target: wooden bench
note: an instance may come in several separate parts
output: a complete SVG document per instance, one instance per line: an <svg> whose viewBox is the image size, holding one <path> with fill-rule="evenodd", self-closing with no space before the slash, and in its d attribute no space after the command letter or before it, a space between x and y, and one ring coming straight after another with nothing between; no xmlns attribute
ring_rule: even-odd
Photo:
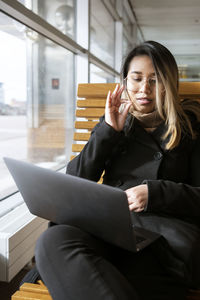
<svg viewBox="0 0 200 300"><path fill-rule="evenodd" d="M75 126L74 141L72 146L72 150L73 154L71 158L75 156L83 149L84 145L88 140L90 136L91 131L98 122L100 116L104 115L104 110L106 99L107 94L109 90L113 91L116 85L115 83L110 83L106 84L79 84L78 89L78 95ZM26 283L21 286L20 290L13 295L11 299L14 300L48 300L52 299L48 292L47 288L41 282L38 284L34 284ZM180 85L179 94L181 99L186 98L193 98L200 99L200 82L181 82ZM187 300L200 300L200 290L190 290L187 297Z"/></svg>
<svg viewBox="0 0 200 300"><path fill-rule="evenodd" d="M48 291L48 290L41 280L37 283L39 284L25 283L20 287L19 291L17 291L13 294L11 299L14 300L53 300Z"/></svg>
<svg viewBox="0 0 200 300"><path fill-rule="evenodd" d="M99 117L103 115L105 106L106 98L107 94L109 90L113 91L116 85L115 83L109 83L105 84L79 84L78 89L78 95L79 99L77 101L76 119L75 126L76 131L74 134L74 140L75 142L72 146L72 151L75 154L70 158L72 158L83 149L84 145L84 141L86 143L90 136L90 133L94 126L98 123ZM181 99L188 98L200 98L200 82L181 82L180 85L179 94Z"/></svg>

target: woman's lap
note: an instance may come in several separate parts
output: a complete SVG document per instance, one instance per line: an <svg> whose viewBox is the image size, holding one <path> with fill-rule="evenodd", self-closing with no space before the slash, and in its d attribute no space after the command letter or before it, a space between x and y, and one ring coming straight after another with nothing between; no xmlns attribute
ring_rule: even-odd
<svg viewBox="0 0 200 300"><path fill-rule="evenodd" d="M40 273L55 300L68 299L99 299L109 300L120 299L126 300L143 299L162 300L184 299L185 288L182 284L165 272L149 247L138 253L134 253L115 247L96 238L86 233L75 227L64 225L58 225L50 228L42 235L37 244L36 251L36 263Z"/></svg>

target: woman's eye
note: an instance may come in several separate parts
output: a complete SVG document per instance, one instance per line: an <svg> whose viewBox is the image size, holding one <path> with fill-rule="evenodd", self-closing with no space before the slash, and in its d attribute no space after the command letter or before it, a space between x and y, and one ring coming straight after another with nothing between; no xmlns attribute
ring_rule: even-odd
<svg viewBox="0 0 200 300"><path fill-rule="evenodd" d="M156 79L151 79L148 81L152 84L156 84Z"/></svg>
<svg viewBox="0 0 200 300"><path fill-rule="evenodd" d="M140 78L134 78L131 80L139 82L139 81L143 80Z"/></svg>

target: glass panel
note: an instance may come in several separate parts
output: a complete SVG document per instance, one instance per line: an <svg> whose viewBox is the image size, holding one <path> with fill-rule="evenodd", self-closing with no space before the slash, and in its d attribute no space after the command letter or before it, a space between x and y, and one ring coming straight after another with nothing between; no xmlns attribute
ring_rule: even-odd
<svg viewBox="0 0 200 300"><path fill-rule="evenodd" d="M128 42L127 36L126 36L127 35L131 37L133 36L133 24L132 24L130 19L124 7L123 9L123 57L127 55L130 50L131 50L132 46L129 41ZM125 36L125 34L126 32L126 34Z"/></svg>
<svg viewBox="0 0 200 300"><path fill-rule="evenodd" d="M133 26L129 17L124 8L123 11L123 23L125 28L127 32L131 37L132 34L132 26Z"/></svg>
<svg viewBox="0 0 200 300"><path fill-rule="evenodd" d="M120 17L122 17L123 5L122 1L120 0L115 0L115 7L117 12Z"/></svg>
<svg viewBox="0 0 200 300"><path fill-rule="evenodd" d="M113 67L114 65L114 46L115 32L114 28L115 28L113 19L104 6L101 1L97 0L92 0L91 2L90 29L90 51L96 56L108 64Z"/></svg>
<svg viewBox="0 0 200 300"><path fill-rule="evenodd" d="M74 55L69 51L56 44L16 21L0 12L0 41L1 47L0 66L0 129L1 133L0 138L0 199L14 191L16 188L6 167L2 159L5 156L11 157L31 162L45 167L57 169L64 165L69 158L71 151L74 111Z"/></svg>
<svg viewBox="0 0 200 300"><path fill-rule="evenodd" d="M124 58L133 47L132 46L128 41L128 39L124 36L126 35L123 35L123 40L122 41L123 43L123 47L122 45L123 49L123 56Z"/></svg>
<svg viewBox="0 0 200 300"><path fill-rule="evenodd" d="M116 4L116 0L110 0L110 1L112 4L115 9Z"/></svg>
<svg viewBox="0 0 200 300"><path fill-rule="evenodd" d="M59 30L63 33L70 36L71 38L75 38L75 10L76 0L41 0L43 1L37 0L17 0L35 13L37 14Z"/></svg>
<svg viewBox="0 0 200 300"><path fill-rule="evenodd" d="M175 55L175 56L178 66L179 71L180 81L200 81L200 55L183 55L179 56Z"/></svg>
<svg viewBox="0 0 200 300"><path fill-rule="evenodd" d="M106 72L95 65L94 64L90 64L90 83L107 83L111 82L111 83L115 81L114 78L114 76Z"/></svg>

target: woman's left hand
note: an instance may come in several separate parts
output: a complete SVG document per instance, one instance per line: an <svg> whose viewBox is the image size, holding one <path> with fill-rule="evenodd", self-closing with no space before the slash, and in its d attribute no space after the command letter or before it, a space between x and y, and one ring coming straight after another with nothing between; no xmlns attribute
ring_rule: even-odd
<svg viewBox="0 0 200 300"><path fill-rule="evenodd" d="M125 190L128 199L129 207L130 211L139 212L143 211L147 204L148 198L148 187L146 184L142 184Z"/></svg>

